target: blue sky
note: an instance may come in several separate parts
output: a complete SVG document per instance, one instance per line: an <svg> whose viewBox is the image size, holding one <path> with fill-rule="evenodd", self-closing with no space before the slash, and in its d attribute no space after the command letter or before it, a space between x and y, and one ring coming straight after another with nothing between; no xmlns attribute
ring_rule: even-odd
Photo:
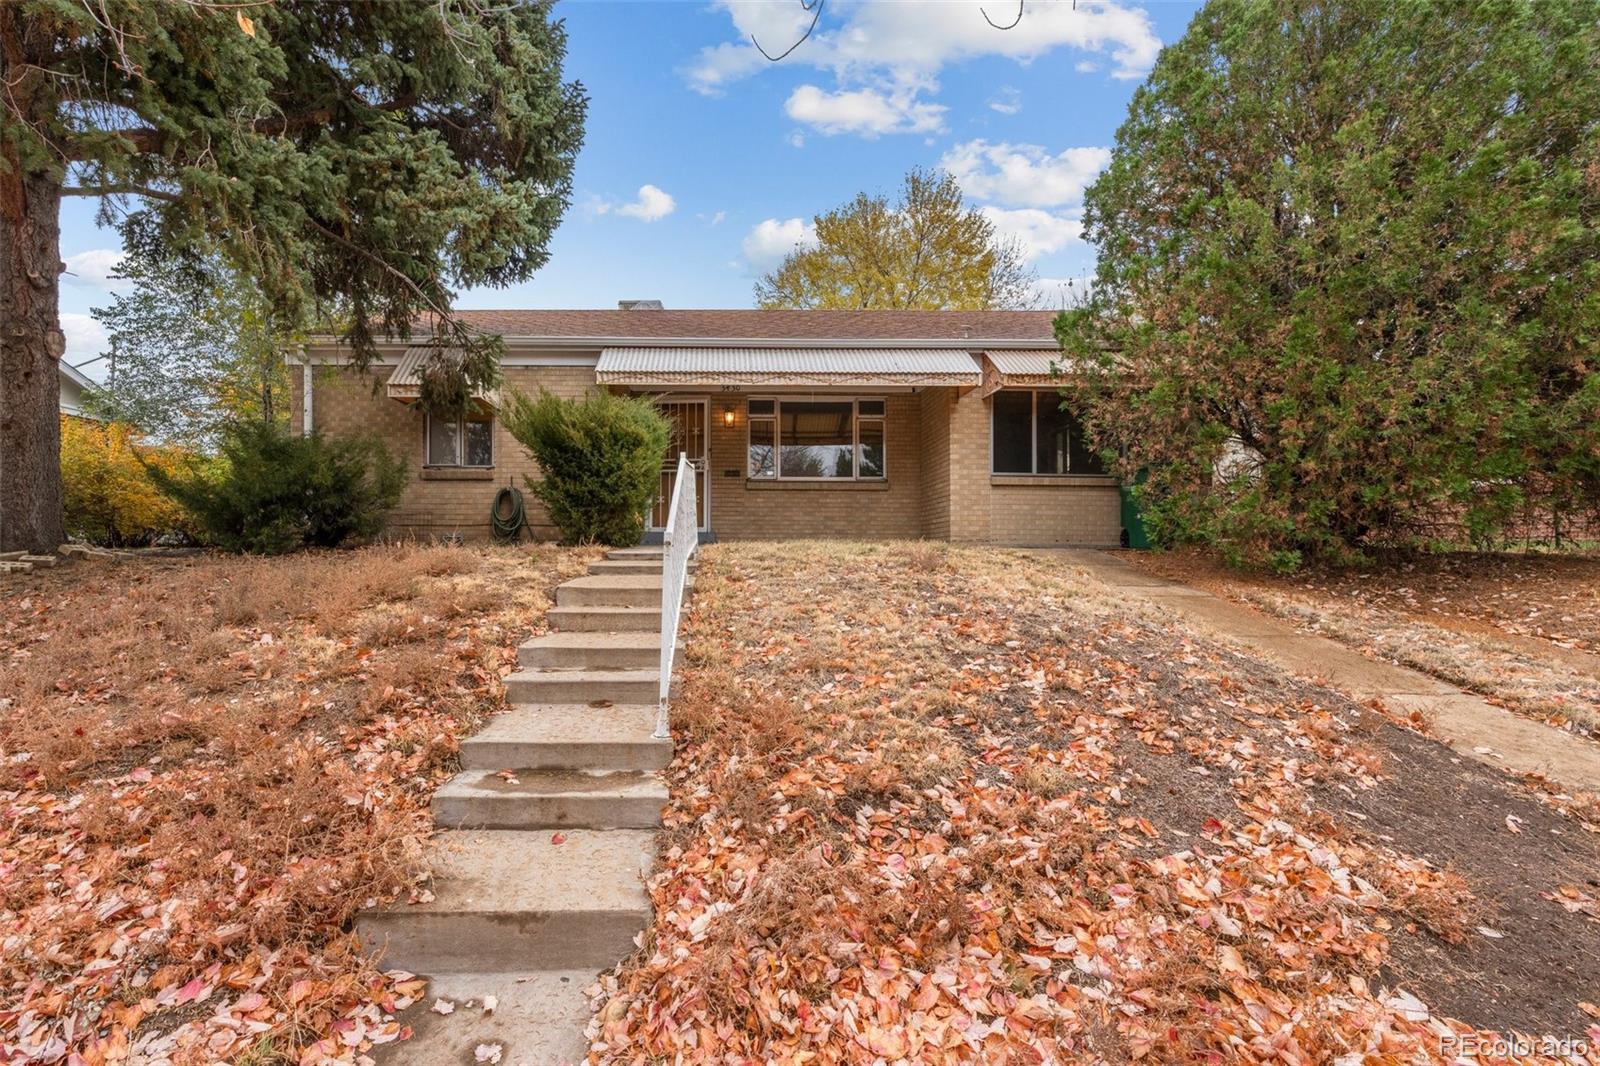
<svg viewBox="0 0 1600 1066"><path fill-rule="evenodd" d="M550 265L521 286L461 292L460 307L612 307L620 298L658 298L671 307L751 307L754 279L806 236L811 217L864 191L893 193L910 166L946 167L1002 232L1021 240L1042 280L1041 301L1058 305L1061 281L1091 272L1094 251L1077 236L1082 189L1104 165L1129 100L1162 46L1180 36L1198 4L1028 0L1022 21L1008 32L990 28L981 10L1003 26L1016 14L1015 0L826 0L815 34L779 64L768 63L749 43L751 33L774 55L795 41L811 18L796 0L655 1L567 0L556 8L569 30L568 72L586 85L592 99L571 210L554 238ZM107 301L120 244L115 231L96 227L94 202L69 199L63 211L63 254L70 269L60 292L69 363L79 364L99 353L103 337L89 312Z"/></svg>

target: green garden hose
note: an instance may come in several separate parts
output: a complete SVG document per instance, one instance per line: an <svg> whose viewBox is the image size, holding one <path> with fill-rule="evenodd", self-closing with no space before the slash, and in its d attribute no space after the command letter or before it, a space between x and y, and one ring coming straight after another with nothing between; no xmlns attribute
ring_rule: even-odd
<svg viewBox="0 0 1600 1066"><path fill-rule="evenodd" d="M525 505L522 493L516 488L507 486L500 489L497 493L491 508L491 524L494 537L501 541L512 541L517 539L526 520Z"/></svg>

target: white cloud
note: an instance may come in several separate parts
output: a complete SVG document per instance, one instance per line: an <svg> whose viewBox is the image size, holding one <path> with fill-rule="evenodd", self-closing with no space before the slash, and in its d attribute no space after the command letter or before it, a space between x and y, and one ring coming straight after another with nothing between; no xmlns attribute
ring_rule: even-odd
<svg viewBox="0 0 1600 1066"><path fill-rule="evenodd" d="M752 227L741 244L745 262L756 271L763 272L774 268L789 254L798 248L812 246L816 241L815 228L809 220L797 217L784 220L769 218Z"/></svg>
<svg viewBox="0 0 1600 1066"><path fill-rule="evenodd" d="M66 257L65 261L67 273L63 275L64 279L73 284L110 290L128 284L121 279L112 278L112 274L124 261L124 252L116 249L92 249Z"/></svg>
<svg viewBox="0 0 1600 1066"><path fill-rule="evenodd" d="M69 365L76 366L96 357L109 348L109 338L103 326L89 314L62 312L60 316L62 329L66 339L66 345L63 357Z"/></svg>
<svg viewBox="0 0 1600 1066"><path fill-rule="evenodd" d="M597 214L613 213L650 222L656 221L672 213L676 206L675 199L665 191L651 184L646 184L640 187L634 201L620 204L603 200L597 202L593 207Z"/></svg>
<svg viewBox="0 0 1600 1066"><path fill-rule="evenodd" d="M1109 58L1114 78L1140 78L1150 69L1161 47L1146 13L1111 0L1086 0L1078 4L1027 0L1021 20L1013 30L994 30L982 17L983 0L950 0L940 3L907 3L902 0L861 0L846 7L842 21L835 22L828 10L814 32L784 62L832 70L842 86L889 81L904 87L929 81L947 64L977 57L1000 56L1026 64L1060 47ZM729 13L737 39L703 50L686 75L692 87L704 93L721 92L729 83L771 66L751 42L752 37L774 56L801 39L813 17L798 4L753 0L719 0L719 5Z"/></svg>
<svg viewBox="0 0 1600 1066"><path fill-rule="evenodd" d="M1100 68L1099 64L1092 60L1082 60L1075 63L1074 68L1079 73L1089 74L1097 72Z"/></svg>
<svg viewBox="0 0 1600 1066"><path fill-rule="evenodd" d="M807 83L796 88L785 103L785 111L791 119L812 126L824 134L855 133L871 139L889 133L927 133L942 131L945 106L918 101L913 90L898 90L888 93L873 89L843 90L830 93Z"/></svg>
<svg viewBox="0 0 1600 1066"><path fill-rule="evenodd" d="M989 100L987 105L991 110L1004 115L1014 115L1020 112L1022 108L1022 93L1013 86L1004 86Z"/></svg>
<svg viewBox="0 0 1600 1066"><path fill-rule="evenodd" d="M805 141L805 136L803 132L799 130L792 130L786 138L787 143L792 147L798 149L804 147Z"/></svg>
<svg viewBox="0 0 1600 1066"><path fill-rule="evenodd" d="M977 199L1027 207L1052 207L1080 202L1085 189L1111 161L1111 149L1100 147L1068 148L1052 156L1044 147L1028 144L992 143L979 139L951 147L940 160L940 165L955 177L965 193Z"/></svg>
<svg viewBox="0 0 1600 1066"><path fill-rule="evenodd" d="M1015 239L1020 245L1026 259L1030 261L1060 250L1081 237L1082 225L1080 219L1058 215L1038 208L1023 208L1012 210L987 205L980 208L981 213L993 223L998 234L1003 238Z"/></svg>

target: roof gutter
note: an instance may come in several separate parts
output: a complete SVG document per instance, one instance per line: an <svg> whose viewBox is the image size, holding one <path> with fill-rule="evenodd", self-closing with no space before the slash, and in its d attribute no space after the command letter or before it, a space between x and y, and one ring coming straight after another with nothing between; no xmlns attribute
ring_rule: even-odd
<svg viewBox="0 0 1600 1066"><path fill-rule="evenodd" d="M504 334L501 338L508 347L558 349L622 347L839 348L942 348L977 352L989 348L1059 350L1059 343L1052 338L1023 339L1013 338L784 338L739 337L735 338L614 336L610 337L553 337ZM307 345L346 347L338 337L328 335L312 335ZM378 344L409 345L426 344L429 338L419 335L408 341L393 339L379 340Z"/></svg>

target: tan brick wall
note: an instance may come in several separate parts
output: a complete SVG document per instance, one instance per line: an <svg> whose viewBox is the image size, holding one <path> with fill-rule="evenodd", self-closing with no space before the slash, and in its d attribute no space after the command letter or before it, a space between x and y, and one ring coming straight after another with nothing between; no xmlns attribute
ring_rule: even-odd
<svg viewBox="0 0 1600 1066"><path fill-rule="evenodd" d="M975 389L954 398L950 419L950 540L960 543L988 543L990 535L989 522L989 404L979 398Z"/></svg>
<svg viewBox="0 0 1600 1066"><path fill-rule="evenodd" d="M954 400L954 390L947 388L927 388L920 395L920 447L922 462L921 536L937 539L949 539L951 530L950 431L951 412Z"/></svg>
<svg viewBox="0 0 1600 1066"><path fill-rule="evenodd" d="M1100 479L1085 479L1088 483L1054 481L1044 484L1003 485L991 483L989 495L990 529L991 543L999 545L1112 547L1120 541L1120 498L1114 482L1104 482Z"/></svg>
<svg viewBox="0 0 1600 1066"><path fill-rule="evenodd" d="M950 539L958 542L1021 546L1116 546L1120 539L1120 511L1118 491L1111 479L998 478L991 475L990 444L992 403L974 390L957 397L950 413Z"/></svg>
<svg viewBox="0 0 1600 1066"><path fill-rule="evenodd" d="M424 470L424 416L420 411L387 397L380 386L390 371L377 367L369 377L339 367L318 368L313 389L313 424L318 431L331 436L373 431L407 465L407 485L387 527L391 533L424 537L458 535L472 541L490 537L490 509L496 492L506 485L524 490L531 534L540 539L553 539L559 535L537 500L527 493L525 478L537 475L539 468L497 420L494 435L494 466L486 472ZM507 385L532 394L542 387L561 395L578 396L595 388L593 367L508 367L503 370ZM299 374L295 373L295 428L300 426Z"/></svg>
<svg viewBox="0 0 1600 1066"><path fill-rule="evenodd" d="M869 539L931 537L959 542L1027 546L1113 546L1120 538L1118 491L1110 480L1004 479L990 475L990 403L972 391L930 387L919 393L886 396L888 477L885 482L762 482L745 478L747 426L743 394L712 395L709 473L713 531L720 538L832 537ZM391 532L427 537L457 534L474 541L489 537L489 510L498 488L509 485L526 491L525 477L537 476L537 465L496 421L494 467L484 477L458 480L423 469L423 414L383 395L384 368L368 377L330 366L316 370L313 400L314 426L328 435L373 431L407 464L409 481L389 524ZM532 394L542 386L562 395L579 396L595 388L593 368L577 367L507 367L507 383ZM559 535L532 494L526 496L531 534L545 540ZM301 373L292 373L292 426L301 426ZM722 412L735 410L735 425L726 427Z"/></svg>
<svg viewBox="0 0 1600 1066"><path fill-rule="evenodd" d="M747 425L743 394L711 397L710 474L713 531L720 539L806 537L851 538L915 538L921 533L922 507L919 397L909 394L886 396L886 480L882 482L811 482L749 481L746 476ZM735 412L735 426L724 426L723 412L731 407ZM725 477L725 471L737 471L736 477Z"/></svg>

